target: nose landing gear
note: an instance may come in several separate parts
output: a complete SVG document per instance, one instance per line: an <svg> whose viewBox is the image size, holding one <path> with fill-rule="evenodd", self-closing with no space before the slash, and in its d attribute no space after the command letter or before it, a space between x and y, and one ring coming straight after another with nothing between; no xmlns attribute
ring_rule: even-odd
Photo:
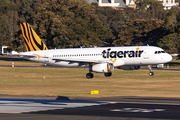
<svg viewBox="0 0 180 120"><path fill-rule="evenodd" d="M152 68L149 64L148 67L150 72L149 73L150 76L153 76L154 74L154 72L152 72Z"/></svg>

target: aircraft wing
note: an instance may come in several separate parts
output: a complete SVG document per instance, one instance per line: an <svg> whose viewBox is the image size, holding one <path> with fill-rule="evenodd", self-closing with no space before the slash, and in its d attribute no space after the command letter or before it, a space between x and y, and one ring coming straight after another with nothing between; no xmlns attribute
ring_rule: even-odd
<svg viewBox="0 0 180 120"><path fill-rule="evenodd" d="M109 62L106 60L97 60L83 59L73 59L71 58L59 59L60 58L56 59L53 58L52 60L61 61L71 62L82 63L100 63Z"/></svg>

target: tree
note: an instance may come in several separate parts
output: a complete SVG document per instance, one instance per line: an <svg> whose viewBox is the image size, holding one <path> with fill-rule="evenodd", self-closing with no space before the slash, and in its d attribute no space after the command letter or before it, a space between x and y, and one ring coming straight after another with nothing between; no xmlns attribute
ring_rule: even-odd
<svg viewBox="0 0 180 120"><path fill-rule="evenodd" d="M1 10L0 15L1 15L0 18L0 45L9 45L9 41L10 43L14 38L14 34L15 32L18 28L17 24L14 25L14 23L17 23L18 17L18 15L16 11L15 12L16 7L15 4L11 3L13 2L7 1L1 1L0 4L1 8L0 6L0 12Z"/></svg>
<svg viewBox="0 0 180 120"><path fill-rule="evenodd" d="M20 29L19 23L22 22L27 22L31 24L35 23L36 22L35 15L37 11L37 9L41 3L45 2L47 0L1 0L0 3L0 45L7 45L11 47L10 49L19 49L14 47L20 47L13 41L17 41L19 37L16 35L17 33ZM17 45L12 45L12 43L16 44ZM19 41L21 41L20 38Z"/></svg>
<svg viewBox="0 0 180 120"><path fill-rule="evenodd" d="M158 46L164 49L166 52L171 53L178 53L179 51L180 45L180 41L179 43L180 39L180 34L174 33L170 33L172 34L169 34L160 39L159 43L158 41Z"/></svg>
<svg viewBox="0 0 180 120"><path fill-rule="evenodd" d="M164 35L160 40L158 43L159 46L166 50L166 52L171 53L179 53L180 51L180 27L179 29L180 25L180 10L179 10L175 9L177 10L172 10L168 12L165 20L164 25L166 31Z"/></svg>
<svg viewBox="0 0 180 120"><path fill-rule="evenodd" d="M95 15L95 7L87 3L87 1L81 0L52 0L52 1L42 4L38 10L37 15L37 24L33 27L37 28L37 31L42 39L46 42L48 47L51 48L58 48L73 47L88 46L92 45L93 46L102 46L104 42L112 37L112 35L110 29L105 28L100 20L99 20L97 15Z"/></svg>
<svg viewBox="0 0 180 120"><path fill-rule="evenodd" d="M137 11L139 11L139 18L137 19L155 19L164 20L166 16L167 12L168 11L164 10L164 7L161 1L153 0L137 0L136 3L137 7Z"/></svg>
<svg viewBox="0 0 180 120"><path fill-rule="evenodd" d="M130 18L127 13L130 13L128 12L123 11L119 10L116 10L110 7L99 7L97 3L95 3L91 5L95 6L95 14L99 16L98 17L101 21L102 22L104 27L110 29L111 29L113 36L112 38L107 41L108 45L109 46L113 46L112 44L114 39L117 39L119 32L123 31L122 30L122 26L128 22L129 22Z"/></svg>
<svg viewBox="0 0 180 120"><path fill-rule="evenodd" d="M118 38L112 43L116 46L129 46L144 45L148 45L146 44L153 45L157 45L157 40L163 36L163 31L164 33L162 26L164 22L160 20L148 20L138 19L133 21L128 23L128 24L123 26L123 31L119 33Z"/></svg>
<svg viewBox="0 0 180 120"><path fill-rule="evenodd" d="M169 32L176 32L178 27L177 25L178 21L178 19L179 11L175 10L171 11L167 13L167 17L166 17L164 25L167 30L169 30Z"/></svg>
<svg viewBox="0 0 180 120"><path fill-rule="evenodd" d="M153 10L157 11L161 10L165 10L162 8L164 8L161 1L151 0L136 0L136 2L135 2L137 6L137 9L140 11Z"/></svg>

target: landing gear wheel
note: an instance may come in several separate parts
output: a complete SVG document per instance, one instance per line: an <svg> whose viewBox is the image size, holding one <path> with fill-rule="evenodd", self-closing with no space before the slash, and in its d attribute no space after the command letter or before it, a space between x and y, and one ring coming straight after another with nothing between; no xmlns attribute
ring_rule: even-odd
<svg viewBox="0 0 180 120"><path fill-rule="evenodd" d="M91 73L87 73L86 76L87 79L91 79L95 76Z"/></svg>
<svg viewBox="0 0 180 120"><path fill-rule="evenodd" d="M150 71L149 74L151 76L155 75L154 74L152 71L151 65L148 65L149 71Z"/></svg>
<svg viewBox="0 0 180 120"><path fill-rule="evenodd" d="M150 72L149 75L152 76L155 74L152 72Z"/></svg>
<svg viewBox="0 0 180 120"><path fill-rule="evenodd" d="M104 73L105 77L109 77L113 74L111 72L109 73Z"/></svg>

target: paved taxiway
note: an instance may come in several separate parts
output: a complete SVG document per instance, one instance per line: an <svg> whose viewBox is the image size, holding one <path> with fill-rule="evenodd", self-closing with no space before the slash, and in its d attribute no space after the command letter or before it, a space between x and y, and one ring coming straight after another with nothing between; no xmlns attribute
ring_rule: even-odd
<svg viewBox="0 0 180 120"><path fill-rule="evenodd" d="M100 98L72 98L60 97L56 100L52 100L55 98L45 98L41 97L41 98L30 99L30 97L18 98L15 96L11 97L1 96L0 99L0 119L13 120L27 120L31 119L38 120L54 120L59 119L72 120L102 120L100 119L107 120L135 120L166 119L180 119L180 99L146 98L130 97L122 97Z"/></svg>

